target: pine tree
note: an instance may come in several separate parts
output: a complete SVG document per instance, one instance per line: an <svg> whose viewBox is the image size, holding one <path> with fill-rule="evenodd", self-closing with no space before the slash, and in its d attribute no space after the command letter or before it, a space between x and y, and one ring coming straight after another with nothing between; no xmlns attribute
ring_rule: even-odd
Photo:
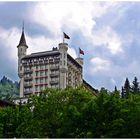
<svg viewBox="0 0 140 140"><path fill-rule="evenodd" d="M131 83L133 83L132 88L132 92L133 94L137 94L140 93L139 83L137 77L134 77L134 81Z"/></svg>
<svg viewBox="0 0 140 140"><path fill-rule="evenodd" d="M125 97L123 85L122 88L121 97L124 98Z"/></svg>
<svg viewBox="0 0 140 140"><path fill-rule="evenodd" d="M117 92L118 91L116 86L115 85L115 90L113 91Z"/></svg>
<svg viewBox="0 0 140 140"><path fill-rule="evenodd" d="M127 98L130 93L131 89L129 80L128 79L127 77L126 80L124 84L124 89L125 97Z"/></svg>

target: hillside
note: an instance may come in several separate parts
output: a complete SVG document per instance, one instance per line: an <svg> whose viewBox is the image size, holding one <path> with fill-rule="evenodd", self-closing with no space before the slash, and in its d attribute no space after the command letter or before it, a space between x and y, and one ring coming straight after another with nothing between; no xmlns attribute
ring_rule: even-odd
<svg viewBox="0 0 140 140"><path fill-rule="evenodd" d="M18 82L14 82L6 77L7 76L3 76L3 77L0 81L0 98L4 99L7 98L5 99L10 99L11 97L15 97L19 96L19 83Z"/></svg>

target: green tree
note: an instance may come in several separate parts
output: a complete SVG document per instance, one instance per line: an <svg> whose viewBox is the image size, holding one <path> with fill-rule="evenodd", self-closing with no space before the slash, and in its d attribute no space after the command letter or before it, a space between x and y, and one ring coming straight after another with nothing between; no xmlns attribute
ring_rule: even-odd
<svg viewBox="0 0 140 140"><path fill-rule="evenodd" d="M121 96L123 99L125 96L124 89L122 85Z"/></svg>
<svg viewBox="0 0 140 140"><path fill-rule="evenodd" d="M57 138L139 138L140 136L140 94L131 94L126 98L121 98L119 90L114 90L111 95L107 89L103 88L99 92L98 96L94 96L91 92L82 87L76 89L68 88L64 90L54 89L47 89L39 96L32 95L29 103L25 105L19 105L14 108L10 107L4 108L0 108L0 137L3 138Z"/></svg>
<svg viewBox="0 0 140 140"><path fill-rule="evenodd" d="M15 82L12 81L7 78L8 77L3 76L3 77L0 81L0 95L1 99L13 99L11 98L19 96L19 83Z"/></svg>
<svg viewBox="0 0 140 140"><path fill-rule="evenodd" d="M130 83L127 77L126 80L124 84L124 90L125 96L127 99L129 95L131 90Z"/></svg>
<svg viewBox="0 0 140 140"><path fill-rule="evenodd" d="M140 92L139 83L137 77L134 77L134 79L132 83L132 93L135 94L139 94Z"/></svg>

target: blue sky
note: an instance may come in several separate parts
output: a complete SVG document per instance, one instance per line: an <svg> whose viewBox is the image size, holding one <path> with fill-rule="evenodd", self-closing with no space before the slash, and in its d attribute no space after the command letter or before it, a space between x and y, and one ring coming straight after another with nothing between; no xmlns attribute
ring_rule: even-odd
<svg viewBox="0 0 140 140"><path fill-rule="evenodd" d="M67 41L69 45L69 52L75 59L78 55L78 50L79 46L85 52L84 59L84 79L88 82L94 87L100 89L102 86L110 90L113 90L115 85L120 89L124 82L127 76L131 83L135 75L140 81L140 10L140 2L95 2L86 0L88 1L70 1L64 2L65 1L28 2L0 2L0 79L4 74L8 77L13 80L18 80L17 69L17 47L21 35L22 21L24 20L25 24L25 28L26 40L29 47L27 53L49 50L53 47L57 47L61 41L62 43L63 31L67 33L71 38L71 39Z"/></svg>

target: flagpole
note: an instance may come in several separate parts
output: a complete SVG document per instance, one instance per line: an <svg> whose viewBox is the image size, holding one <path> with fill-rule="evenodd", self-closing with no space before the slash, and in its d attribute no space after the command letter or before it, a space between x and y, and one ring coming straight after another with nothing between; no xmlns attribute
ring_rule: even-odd
<svg viewBox="0 0 140 140"><path fill-rule="evenodd" d="M64 34L63 36L63 44L64 42Z"/></svg>
<svg viewBox="0 0 140 140"><path fill-rule="evenodd" d="M24 33L24 21L23 19L22 26L22 30Z"/></svg>
<svg viewBox="0 0 140 140"><path fill-rule="evenodd" d="M80 49L77 51L79 52L79 56L78 56L80 59Z"/></svg>

